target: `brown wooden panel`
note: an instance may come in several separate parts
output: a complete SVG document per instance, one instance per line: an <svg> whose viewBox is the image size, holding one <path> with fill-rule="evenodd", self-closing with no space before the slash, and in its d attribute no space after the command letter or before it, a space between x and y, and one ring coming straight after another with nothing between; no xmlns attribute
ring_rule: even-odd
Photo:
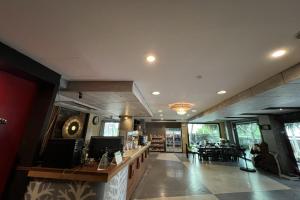
<svg viewBox="0 0 300 200"><path fill-rule="evenodd" d="M146 170L148 160L146 155L148 155L149 145L148 148L144 149L144 151L138 156L135 157L135 159L130 166L129 171L130 176L129 176L127 188L127 200L129 200L143 176ZM132 169L134 172L133 174L131 171ZM142 161L143 159L143 163Z"/></svg>

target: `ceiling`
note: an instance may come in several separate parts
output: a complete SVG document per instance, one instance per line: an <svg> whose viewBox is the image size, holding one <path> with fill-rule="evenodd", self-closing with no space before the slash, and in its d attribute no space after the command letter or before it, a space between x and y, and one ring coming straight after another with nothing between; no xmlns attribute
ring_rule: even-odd
<svg viewBox="0 0 300 200"><path fill-rule="evenodd" d="M67 80L100 80L135 81L151 109L155 118L160 118L157 110L162 109L164 114L164 118L173 119L190 118L194 113L183 117L168 109L168 104L179 101L187 101L195 104L195 108L199 113L253 85L299 62L300 48L300 40L295 40L295 34L300 31L300 0L281 0L223 1L216 0L204 1L195 0L149 1L142 0L122 1L28 1L0 1L0 41L20 51L59 73ZM270 53L279 48L286 48L288 52L287 56L277 59L270 59ZM144 57L150 53L156 55L158 61L154 64L147 64ZM216 92L223 89L228 91L226 95L217 95ZM158 96L152 96L152 92L157 90L162 93ZM199 74L202 78L198 79Z"/></svg>
<svg viewBox="0 0 300 200"><path fill-rule="evenodd" d="M256 117L260 115L278 114L282 114L300 111L300 79L298 81L287 83L251 97L240 101L219 109L214 112L195 118L192 122L208 122L228 120L233 120L250 119L250 117Z"/></svg>
<svg viewBox="0 0 300 200"><path fill-rule="evenodd" d="M136 86L133 81L69 81L66 88L62 88L59 92L56 102L62 103L71 106L78 102L83 103L83 106L87 106L93 112L101 114L105 117L112 117L116 118L120 116L152 117L152 113L151 112ZM79 107L83 107L80 104Z"/></svg>

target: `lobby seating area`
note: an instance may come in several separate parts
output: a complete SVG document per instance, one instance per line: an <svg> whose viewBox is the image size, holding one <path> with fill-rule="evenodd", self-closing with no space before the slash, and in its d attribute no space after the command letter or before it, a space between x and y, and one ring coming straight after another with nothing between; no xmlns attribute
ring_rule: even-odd
<svg viewBox="0 0 300 200"><path fill-rule="evenodd" d="M198 145L188 146L186 143L186 150L187 148L186 156L188 159L190 154L191 154L193 158L198 157L199 160L210 161L222 161L224 162L233 161L233 162L238 160L238 158L242 156L243 152L240 147L238 147L235 145L228 146L224 146L206 145L207 146Z"/></svg>

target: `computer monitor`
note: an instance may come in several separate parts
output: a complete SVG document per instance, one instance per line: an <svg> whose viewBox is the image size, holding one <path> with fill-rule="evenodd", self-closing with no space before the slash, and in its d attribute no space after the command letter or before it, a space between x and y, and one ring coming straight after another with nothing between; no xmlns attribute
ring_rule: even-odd
<svg viewBox="0 0 300 200"><path fill-rule="evenodd" d="M103 154L108 150L109 156L109 161L111 161L113 159L114 155L115 152L120 151L122 152L123 150L123 137L121 136L112 137L104 136L92 136L90 140L89 148L88 153L89 151L88 156L89 158L93 158L98 161L99 160L100 160Z"/></svg>

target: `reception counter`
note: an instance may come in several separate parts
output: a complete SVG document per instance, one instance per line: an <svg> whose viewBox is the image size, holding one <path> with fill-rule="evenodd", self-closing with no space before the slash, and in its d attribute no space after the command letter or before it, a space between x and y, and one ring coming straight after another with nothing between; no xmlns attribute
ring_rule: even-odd
<svg viewBox="0 0 300 200"><path fill-rule="evenodd" d="M108 169L102 170L97 170L97 164L95 164L69 169L63 169L36 167L24 168L20 167L19 170L27 170L30 181L25 194L25 199L69 199L94 200L92 199L107 200L128 200L132 195L144 173L145 172L148 158L150 142L147 145L137 149L126 151L124 154L123 162L118 165L111 165Z"/></svg>

